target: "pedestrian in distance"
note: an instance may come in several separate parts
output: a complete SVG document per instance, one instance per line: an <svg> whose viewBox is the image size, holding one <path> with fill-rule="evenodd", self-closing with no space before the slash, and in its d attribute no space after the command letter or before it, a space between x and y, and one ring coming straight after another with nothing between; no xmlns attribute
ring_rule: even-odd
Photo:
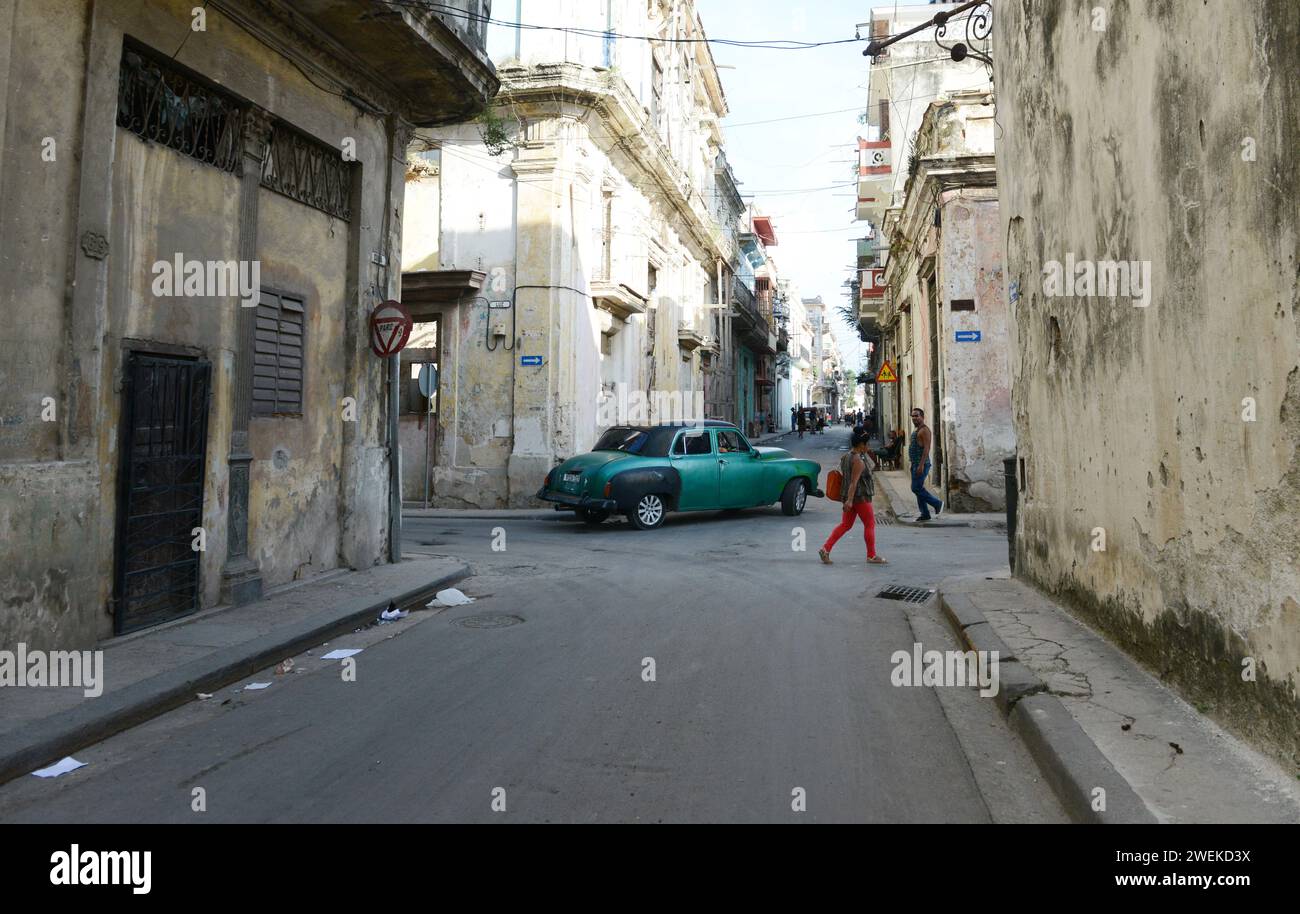
<svg viewBox="0 0 1300 914"><path fill-rule="evenodd" d="M944 507L942 501L926 490L925 483L931 468L930 458L932 442L932 432L926 424L924 410L914 408L910 414L914 429L909 442L909 461L911 469L911 491L916 495L920 514L918 522L924 523L931 520L930 508L933 507L935 516L939 515Z"/></svg>
<svg viewBox="0 0 1300 914"><path fill-rule="evenodd" d="M818 553L823 564L832 565L831 553L836 543L853 528L856 519L863 522L868 564L881 565L889 563L876 553L875 520L872 499L874 495L874 479L867 462L868 440L865 435L855 433L851 439L852 449L841 458L840 470L844 480L842 492L842 519Z"/></svg>

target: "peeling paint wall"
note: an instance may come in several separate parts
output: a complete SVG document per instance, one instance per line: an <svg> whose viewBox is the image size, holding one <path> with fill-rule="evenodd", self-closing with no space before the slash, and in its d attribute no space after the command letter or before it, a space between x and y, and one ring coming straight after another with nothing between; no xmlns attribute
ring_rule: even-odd
<svg viewBox="0 0 1300 914"><path fill-rule="evenodd" d="M265 189L260 190L258 244L263 287L303 298L305 310L304 343L303 412L301 416L252 417L250 428L251 471L249 506L250 545L267 587L301 579L339 566L340 516L344 504L369 498L385 504L388 489L349 492L340 497L342 398L353 395L345 370L345 325L348 224Z"/></svg>
<svg viewBox="0 0 1300 914"><path fill-rule="evenodd" d="M921 117L913 145L914 157L902 207L889 212L884 226L891 243L886 278L891 294L883 309L887 353L896 353L899 378L898 391L885 390L885 423L895 423L910 437L913 428L908 418L913 408L923 409L934 434L931 479L948 509L958 512L1006 510L1003 460L1016 452L1011 407L1003 244L994 159L994 109L991 95L980 91L956 92L932 102Z"/></svg>
<svg viewBox="0 0 1300 914"><path fill-rule="evenodd" d="M1106 29L1094 32L1090 2L1000 4L996 21L1000 181L1010 280L1021 288L1013 313L1014 406L1023 472L1017 571L1062 597L1220 722L1294 765L1300 763L1300 569L1300 263L1300 105L1300 4L1284 0L1250 3L1120 2L1109 4ZM1150 262L1150 305L1122 295L1049 296L1043 267L1075 259ZM1243 681L1243 660L1257 664L1257 682Z"/></svg>
<svg viewBox="0 0 1300 914"><path fill-rule="evenodd" d="M0 5L0 300L23 315L0 329L0 644L82 650L111 635L123 369L132 348L204 358L213 365L202 517L208 536L200 568L201 609L221 600L231 502L229 467L239 306L235 298L158 298L152 293L153 263L183 254L186 260L239 260L241 220L241 179L116 127L119 65L125 36L170 54L190 28L193 3L175 0L90 3L86 0L21 0ZM263 287L305 297L308 341L303 416L251 420L250 552L269 587L339 566L366 567L386 559L389 511L383 363L369 353L364 321L374 304L397 293L392 275L371 261L375 252L400 257L404 139L399 137L390 176L388 131L384 122L316 84L284 55L289 46L372 92L373 75L334 61L331 50L250 3L240 7L257 28L227 28L226 12L208 9L209 33L186 42L178 62L330 147L355 140L357 191L350 223L265 189L258 192L257 249ZM356 422L343 420L341 398L355 400ZM403 102L380 91L373 96L398 111ZM48 396L57 410L53 422L41 421ZM390 177L396 181L391 209L384 213ZM51 138L54 160L42 157Z"/></svg>
<svg viewBox="0 0 1300 914"><path fill-rule="evenodd" d="M975 189L947 193L941 201L942 223L939 264L940 361L942 374L941 407L933 422L944 438L944 500L955 511L1005 511L1006 505L1004 460L1016 453L1012 414L1002 229L995 189ZM979 332L979 342L957 342L958 332ZM953 301L973 301L974 311L953 310Z"/></svg>

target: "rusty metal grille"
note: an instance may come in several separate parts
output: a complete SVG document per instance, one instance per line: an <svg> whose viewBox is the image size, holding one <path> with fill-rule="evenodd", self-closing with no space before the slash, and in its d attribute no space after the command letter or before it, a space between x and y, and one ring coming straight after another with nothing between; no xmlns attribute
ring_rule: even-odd
<svg viewBox="0 0 1300 914"><path fill-rule="evenodd" d="M264 160L261 184L271 190L346 221L351 219L352 167L344 158L341 150L330 147L279 122L272 126L270 147Z"/></svg>
<svg viewBox="0 0 1300 914"><path fill-rule="evenodd" d="M194 529L202 526L210 368L206 362L133 354L127 364L122 461L119 480L115 628L119 635L194 613L199 605L200 552L194 549Z"/></svg>
<svg viewBox="0 0 1300 914"><path fill-rule="evenodd" d="M181 67L129 43L123 50L120 67L117 124L146 140L158 143L232 174L241 174L243 128L245 107L241 102Z"/></svg>

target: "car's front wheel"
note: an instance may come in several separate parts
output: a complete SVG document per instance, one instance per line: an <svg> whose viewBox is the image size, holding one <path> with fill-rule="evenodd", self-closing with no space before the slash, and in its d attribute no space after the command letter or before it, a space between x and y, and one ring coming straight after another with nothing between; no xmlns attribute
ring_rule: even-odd
<svg viewBox="0 0 1300 914"><path fill-rule="evenodd" d="M583 508L578 510L577 514L579 518L587 524L593 526L598 526L604 523L610 516L609 510Z"/></svg>
<svg viewBox="0 0 1300 914"><path fill-rule="evenodd" d="M808 486L806 481L801 478L789 480L784 490L781 499L783 514L787 516L797 516L802 514L806 506L808 494Z"/></svg>
<svg viewBox="0 0 1300 914"><path fill-rule="evenodd" d="M666 506L661 496L654 494L648 494L641 497L634 508L628 512L628 517L631 523L636 529L644 531L658 529L664 522L667 511Z"/></svg>

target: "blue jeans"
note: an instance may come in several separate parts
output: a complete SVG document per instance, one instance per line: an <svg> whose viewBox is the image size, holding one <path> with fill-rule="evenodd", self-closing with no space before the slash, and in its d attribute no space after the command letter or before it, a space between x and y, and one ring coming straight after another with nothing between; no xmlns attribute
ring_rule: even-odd
<svg viewBox="0 0 1300 914"><path fill-rule="evenodd" d="M915 464L910 469L911 475L911 491L916 495L921 518L930 519L930 508L941 509L942 503L938 498L925 489L925 482L931 469L931 463L927 460L919 476Z"/></svg>

